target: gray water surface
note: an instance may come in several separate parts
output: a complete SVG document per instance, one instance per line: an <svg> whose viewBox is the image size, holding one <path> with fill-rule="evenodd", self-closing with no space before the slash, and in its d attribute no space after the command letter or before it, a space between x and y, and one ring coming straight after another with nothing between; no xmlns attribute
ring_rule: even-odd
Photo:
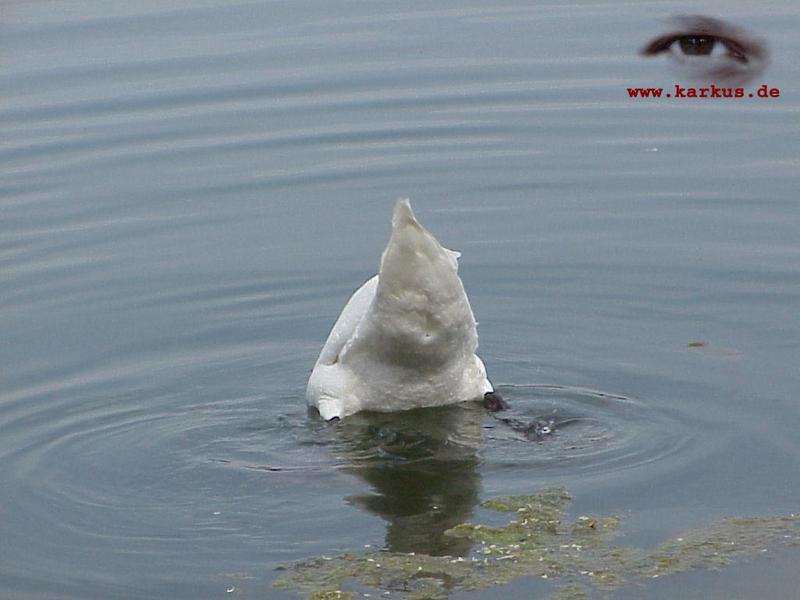
<svg viewBox="0 0 800 600"><path fill-rule="evenodd" d="M85 0L78 2L4 2L0 13L0 596L18 599L296 597L271 588L278 564L373 547L433 554L465 554L471 549L442 531L474 516L481 499L563 485L574 497L569 513L618 514L625 543L646 546L730 515L779 515L800 511L800 374L800 276L798 8L796 2L530 2L266 2ZM333 322L352 291L376 271L396 197L410 196L419 219L447 246L462 251L460 271L480 325L480 351L491 377L512 405L509 419L570 421L543 439L532 439L472 406L385 416L360 415L331 428L305 412L305 381ZM781 89L780 98L728 100L632 100L626 86L671 86L683 80L664 60L639 58L637 48L666 29L666 16L697 11L738 22L769 41L773 61L760 82ZM800 584L793 554L776 555L715 574L701 572L619 591L611 597L686 597L690 590L711 590L727 598L787 598ZM458 595L483 599L547 593L546 585L522 580L506 588Z"/></svg>

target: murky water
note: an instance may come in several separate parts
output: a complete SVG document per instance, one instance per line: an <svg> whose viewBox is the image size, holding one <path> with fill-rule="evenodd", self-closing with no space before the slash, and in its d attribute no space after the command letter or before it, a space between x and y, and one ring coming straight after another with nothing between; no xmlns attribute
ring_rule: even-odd
<svg viewBox="0 0 800 600"><path fill-rule="evenodd" d="M288 595L272 589L276 565L311 556L375 547L442 555L470 551L443 531L473 516L482 499L563 484L574 497L570 513L619 514L625 541L646 546L727 515L783 515L799 510L800 246L797 5L787 0L759 3L709 2L702 11L743 25L769 41L773 62L761 79L782 96L736 100L630 100L625 88L681 83L664 60L637 57L640 45L667 29L664 17L699 10L695 3L320 2L171 2L4 2L0 15L0 595L16 598L257 598ZM393 201L410 196L420 219L447 246L462 251L461 274L480 324L481 356L512 409L496 416L467 405L392 416L358 415L331 428L305 412L304 381L336 316L352 290L375 272L388 232ZM784 597L800 583L792 561L779 554L739 569L652 583L652 598L694 590L740 591L740 597ZM463 595L480 599L548 592L541 582Z"/></svg>

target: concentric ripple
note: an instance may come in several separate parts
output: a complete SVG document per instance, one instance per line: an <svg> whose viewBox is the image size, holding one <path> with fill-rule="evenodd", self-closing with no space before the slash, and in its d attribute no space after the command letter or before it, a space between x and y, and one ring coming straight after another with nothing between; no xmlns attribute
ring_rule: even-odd
<svg viewBox="0 0 800 600"><path fill-rule="evenodd" d="M109 597L157 597L179 582L193 581L204 590L229 590L228 573L251 569L261 582L270 574L261 567L268 539L270 556L295 556L297 545L316 543L307 518L308 504L293 502L309 490L309 479L342 495L329 451L315 442L302 397L303 368L310 359L301 339L280 342L280 352L273 352L274 330L286 331L298 317L288 309L312 301L318 292L307 287L302 293L291 294L291 281L283 281L284 292L278 299L263 283L239 281L210 287L195 282L173 289L186 313L214 303L213 314L225 316L229 332L241 326L240 335L218 338L219 328L214 319L196 320L164 344L118 346L116 350L88 361L85 356L53 362L35 376L21 370L0 400L0 471L3 481L0 514L3 543L0 552L0 579L15 598L39 590L46 597L81 597L85 589L99 590L106 574L117 574L103 593ZM164 291L153 290L155 296L135 300L138 306L156 303ZM247 340L256 322L261 340ZM139 580L125 582L124 573L138 574ZM276 519L287 525L276 530ZM259 314L253 317L255 297Z"/></svg>
<svg viewBox="0 0 800 600"><path fill-rule="evenodd" d="M585 471L598 474L630 468L657 461L682 449L689 440L689 428L681 425L675 418L640 401L622 396L589 389L555 385L531 385L498 385L498 389L509 404L509 410L494 414L494 419L484 426L488 445L487 459L491 468L501 466L523 466L566 474Z"/></svg>

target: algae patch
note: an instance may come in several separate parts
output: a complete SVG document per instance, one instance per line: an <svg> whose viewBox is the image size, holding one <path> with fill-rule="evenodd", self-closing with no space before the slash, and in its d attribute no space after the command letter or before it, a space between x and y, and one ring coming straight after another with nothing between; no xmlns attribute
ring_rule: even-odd
<svg viewBox="0 0 800 600"><path fill-rule="evenodd" d="M587 589L614 589L628 581L661 577L693 569L712 569L724 566L737 559L757 555L770 545L800 545L800 516L741 518L727 519L669 540L650 552L613 543L620 520L615 517L580 516L572 522L565 522L564 512L570 497L564 488L551 488L532 495L491 499L481 503L484 508L513 516L505 526L463 523L448 530L445 535L466 539L474 544L470 555L459 557L378 551L309 559L283 567L284 575L275 586L307 593L312 600L326 600L356 598L369 594L408 600L445 599L452 590L474 591L506 583L520 577L536 577L551 580L555 588L554 600L581 600L588 597ZM342 591L345 586L366 588L366 592Z"/></svg>
<svg viewBox="0 0 800 600"><path fill-rule="evenodd" d="M332 591L320 591L314 592L309 596L309 600L350 600L353 598L353 594L349 592L344 592L337 590Z"/></svg>

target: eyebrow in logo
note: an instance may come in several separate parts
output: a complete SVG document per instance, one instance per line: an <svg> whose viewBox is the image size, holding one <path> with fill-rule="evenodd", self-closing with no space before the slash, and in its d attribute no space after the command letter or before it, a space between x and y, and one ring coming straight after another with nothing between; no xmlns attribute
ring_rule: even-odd
<svg viewBox="0 0 800 600"><path fill-rule="evenodd" d="M751 36L742 29L719 19L700 15L680 15L671 19L676 25L674 30L656 37L649 41L639 52L644 56L667 55L681 67L686 68L687 73L691 78L732 83L745 83L762 73L768 62L769 53L765 42Z"/></svg>

